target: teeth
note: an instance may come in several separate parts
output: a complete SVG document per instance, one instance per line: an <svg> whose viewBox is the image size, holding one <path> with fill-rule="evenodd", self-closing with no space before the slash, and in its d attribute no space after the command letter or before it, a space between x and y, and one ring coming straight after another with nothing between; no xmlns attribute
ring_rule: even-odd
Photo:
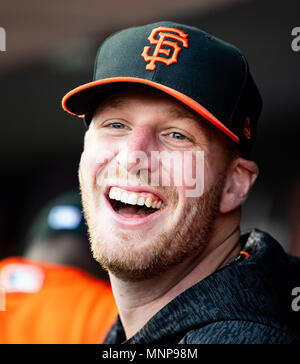
<svg viewBox="0 0 300 364"><path fill-rule="evenodd" d="M139 197L137 203L137 205L143 206L145 203L144 197Z"/></svg>
<svg viewBox="0 0 300 364"><path fill-rule="evenodd" d="M128 204L136 205L138 197L135 193L131 193L128 198L127 201Z"/></svg>
<svg viewBox="0 0 300 364"><path fill-rule="evenodd" d="M116 193L115 191L115 199L119 201L120 199L121 201L121 191L117 189L115 189Z"/></svg>
<svg viewBox="0 0 300 364"><path fill-rule="evenodd" d="M115 188L111 188L109 192L109 198L111 199L115 199Z"/></svg>
<svg viewBox="0 0 300 364"><path fill-rule="evenodd" d="M136 205L150 207L158 209L163 209L165 206L160 199L159 201L156 200L152 202L152 198L150 197L144 198L146 197L140 196L136 193L128 193L116 187L112 187L109 192L109 198L112 199L120 201L126 204Z"/></svg>
<svg viewBox="0 0 300 364"><path fill-rule="evenodd" d="M126 203L127 203L127 200L129 196L128 197L128 193L124 192L121 194L121 202Z"/></svg>

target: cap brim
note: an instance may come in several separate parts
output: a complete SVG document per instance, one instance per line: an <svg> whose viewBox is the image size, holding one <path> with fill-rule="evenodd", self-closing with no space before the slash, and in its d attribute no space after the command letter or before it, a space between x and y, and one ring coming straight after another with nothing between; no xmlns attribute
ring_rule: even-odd
<svg viewBox="0 0 300 364"><path fill-rule="evenodd" d="M239 142L239 138L233 133L220 121L204 107L191 98L178 91L161 84L145 79L133 77L113 77L115 78L110 78L98 80L82 85L72 90L65 95L62 100L62 106L64 110L73 115L81 117L85 117L87 113L96 107L104 96L114 89L126 88L126 84L141 84L155 88L173 97L186 105L209 121L224 133L230 137L235 143Z"/></svg>

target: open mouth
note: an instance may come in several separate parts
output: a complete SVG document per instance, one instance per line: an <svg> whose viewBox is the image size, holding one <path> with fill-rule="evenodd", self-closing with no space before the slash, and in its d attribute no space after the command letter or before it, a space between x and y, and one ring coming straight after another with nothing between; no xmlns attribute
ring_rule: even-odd
<svg viewBox="0 0 300 364"><path fill-rule="evenodd" d="M118 214L124 217L131 218L142 218L148 216L165 208L165 206L161 199L157 196L147 192L138 192L138 193L121 189L117 187L111 187L107 196L106 196L113 210Z"/></svg>

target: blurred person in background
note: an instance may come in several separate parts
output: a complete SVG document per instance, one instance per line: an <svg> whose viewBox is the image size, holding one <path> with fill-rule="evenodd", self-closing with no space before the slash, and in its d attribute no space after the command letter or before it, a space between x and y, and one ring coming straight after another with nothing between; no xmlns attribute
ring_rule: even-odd
<svg viewBox="0 0 300 364"><path fill-rule="evenodd" d="M0 261L0 284L6 292L5 303L5 311L0 311L0 343L101 343L106 333L116 318L117 311L109 282L105 273L91 257L87 235L86 226L81 211L81 204L79 194L75 192L69 192L54 200L42 210L30 230L24 252L23 257L11 257Z"/></svg>

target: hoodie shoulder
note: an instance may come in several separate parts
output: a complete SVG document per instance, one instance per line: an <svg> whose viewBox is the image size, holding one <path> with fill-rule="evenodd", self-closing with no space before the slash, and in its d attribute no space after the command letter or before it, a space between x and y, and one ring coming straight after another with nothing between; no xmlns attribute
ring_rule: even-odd
<svg viewBox="0 0 300 364"><path fill-rule="evenodd" d="M227 321L215 322L198 329L190 331L183 337L179 344L300 344L300 338L295 336L291 333L281 330L277 328L254 322L248 321L236 321Z"/></svg>

